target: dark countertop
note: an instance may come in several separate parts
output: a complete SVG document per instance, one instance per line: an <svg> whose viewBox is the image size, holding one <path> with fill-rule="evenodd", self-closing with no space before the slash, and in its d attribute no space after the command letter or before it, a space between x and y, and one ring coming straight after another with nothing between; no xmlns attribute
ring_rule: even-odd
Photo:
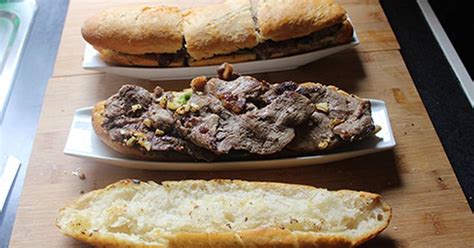
<svg viewBox="0 0 474 248"><path fill-rule="evenodd" d="M381 4L401 47L401 52L407 67L431 119L463 191L470 206L474 211L474 112L455 75L430 29L416 1L401 1L381 0Z"/></svg>

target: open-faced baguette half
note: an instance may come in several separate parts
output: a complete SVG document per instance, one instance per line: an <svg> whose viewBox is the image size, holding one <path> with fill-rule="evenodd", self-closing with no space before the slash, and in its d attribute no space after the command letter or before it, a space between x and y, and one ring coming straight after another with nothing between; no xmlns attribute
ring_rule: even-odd
<svg viewBox="0 0 474 248"><path fill-rule="evenodd" d="M147 159L171 161L181 161L190 159L210 161L217 159L227 160L225 156L240 153L244 155L283 156L286 149L304 153L321 153L371 137L380 129L372 118L370 101L349 94L337 87L308 82L301 84L290 81L273 84L248 76L241 76L233 72L232 65L224 64L219 70L216 78L197 77L191 81L191 88L180 91L166 91L158 86L151 92L137 85L125 85L115 94L94 107L92 120L94 129L102 141L115 150L127 156L139 159ZM244 159L245 156L234 157Z"/></svg>
<svg viewBox="0 0 474 248"><path fill-rule="evenodd" d="M206 181L196 180L164 182L160 184L135 180L122 180L103 189L94 191L86 194L60 210L56 224L63 234L96 246L107 247L354 247L374 237L386 228L391 218L391 208L380 199L380 195L364 192L344 190L330 191L309 186L275 183L217 180Z"/></svg>

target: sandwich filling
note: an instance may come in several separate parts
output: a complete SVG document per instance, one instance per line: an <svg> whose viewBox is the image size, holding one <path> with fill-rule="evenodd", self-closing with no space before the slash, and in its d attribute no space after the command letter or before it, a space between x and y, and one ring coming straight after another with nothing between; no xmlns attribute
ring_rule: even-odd
<svg viewBox="0 0 474 248"><path fill-rule="evenodd" d="M306 52L313 51L323 48L342 43L347 43L353 38L351 34L348 39L338 42L337 37L344 29L345 24L339 23L317 31L305 36L288 40L280 41L267 40L259 44L255 48L249 49L241 49L235 52L227 54L220 54L210 58L204 59L207 60L217 59L220 57L229 62L240 62L238 57L243 57L250 54L255 54L254 60L256 59L261 60L299 54ZM190 58L190 64L193 65L193 62L200 61Z"/></svg>
<svg viewBox="0 0 474 248"><path fill-rule="evenodd" d="M336 44L336 36L340 33L343 28L344 24L341 23L334 25L312 33L306 36L301 37L282 41L267 40L260 44L254 49L256 52L259 59L266 59L296 54L315 50L330 46Z"/></svg>
<svg viewBox="0 0 474 248"><path fill-rule="evenodd" d="M291 81L275 84L269 84L249 76L240 76L232 72L232 67L227 64L219 70L217 78L207 79L203 77L194 78L191 84L192 88L180 92L166 91L157 86L152 93L138 86L130 85L123 86L118 93L107 100L105 104L104 119L102 126L108 133L110 140L145 153L156 151L165 152L172 151L185 154L197 160L212 160L221 155L228 154L232 151L238 151L249 154L268 155L275 154L285 149L289 149L299 152L321 152L371 136L378 130L372 120L369 101L356 97L334 87L313 83L297 84Z"/></svg>

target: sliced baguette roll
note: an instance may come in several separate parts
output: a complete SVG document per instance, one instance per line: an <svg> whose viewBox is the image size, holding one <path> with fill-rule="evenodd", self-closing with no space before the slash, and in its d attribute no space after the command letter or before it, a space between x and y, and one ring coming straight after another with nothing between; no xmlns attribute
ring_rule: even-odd
<svg viewBox="0 0 474 248"><path fill-rule="evenodd" d="M167 181L160 184L135 180L122 180L105 188L88 193L60 210L56 225L63 234L96 246L111 247L351 247L356 246L374 237L386 228L391 218L391 208L380 200L380 195L370 193L345 190L333 192L308 186L277 183L251 182L232 180L210 180Z"/></svg>

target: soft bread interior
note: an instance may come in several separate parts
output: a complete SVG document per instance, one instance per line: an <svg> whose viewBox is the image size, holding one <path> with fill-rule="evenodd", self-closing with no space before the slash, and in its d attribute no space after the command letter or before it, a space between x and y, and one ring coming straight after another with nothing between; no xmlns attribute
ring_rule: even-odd
<svg viewBox="0 0 474 248"><path fill-rule="evenodd" d="M129 180L123 180L104 189L85 194L73 203L61 210L56 223L64 234L95 244L104 244L116 242L136 245L157 246L165 246L179 233L225 233L232 232L237 236L241 231L277 228L291 231L292 235L297 238L298 234L342 238L354 245L371 238L383 230L388 224L391 215L390 208L379 199L380 195L353 191L340 191L334 192L307 186L272 183L256 183L241 181L218 180L214 181L187 181L165 182L161 185L153 182L147 183Z"/></svg>

